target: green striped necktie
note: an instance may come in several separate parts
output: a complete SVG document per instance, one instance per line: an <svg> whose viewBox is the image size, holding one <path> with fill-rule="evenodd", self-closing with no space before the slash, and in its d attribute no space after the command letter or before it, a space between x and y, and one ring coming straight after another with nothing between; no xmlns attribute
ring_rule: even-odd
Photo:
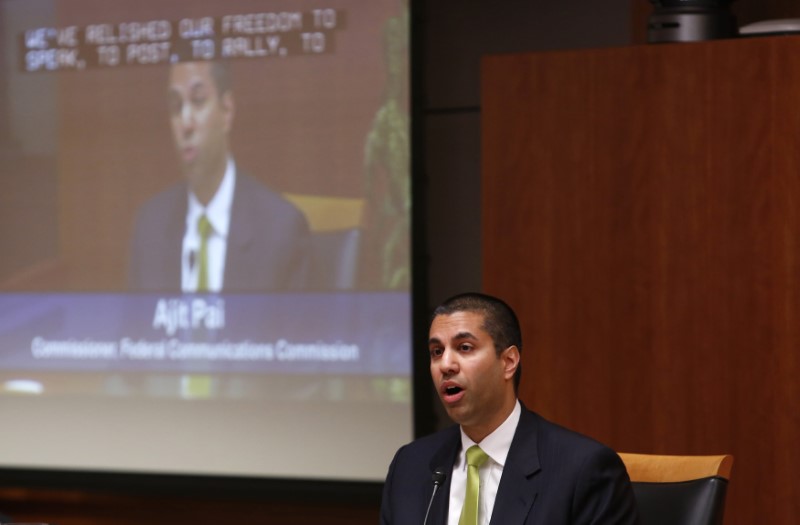
<svg viewBox="0 0 800 525"><path fill-rule="evenodd" d="M208 291L208 239L213 231L212 225L204 213L199 217L197 225L198 231L200 238L200 245L198 267L198 277L197 292L203 292Z"/></svg>
<svg viewBox="0 0 800 525"><path fill-rule="evenodd" d="M459 523L459 525L478 525L479 501L479 493L480 485L479 468L488 460L488 455L477 445L473 445L466 451L467 471L467 476L466 495Z"/></svg>

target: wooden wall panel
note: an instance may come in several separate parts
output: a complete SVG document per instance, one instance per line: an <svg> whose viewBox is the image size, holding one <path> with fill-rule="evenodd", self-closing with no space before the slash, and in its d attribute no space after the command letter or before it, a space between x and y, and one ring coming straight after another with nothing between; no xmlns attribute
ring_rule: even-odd
<svg viewBox="0 0 800 525"><path fill-rule="evenodd" d="M800 521L800 483L796 476L800 435L800 211L800 38L786 37L488 57L483 64L483 278L486 291L508 299L521 316L525 341L521 395L527 404L558 422L593 436L622 451L685 454L730 453L736 455L725 523L742 525L756 523L789 524Z"/></svg>

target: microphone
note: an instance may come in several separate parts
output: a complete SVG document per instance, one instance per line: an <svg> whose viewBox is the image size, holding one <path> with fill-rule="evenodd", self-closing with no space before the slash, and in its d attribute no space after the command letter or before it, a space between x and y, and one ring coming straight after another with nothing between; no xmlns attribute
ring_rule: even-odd
<svg viewBox="0 0 800 525"><path fill-rule="evenodd" d="M423 525L426 525L428 517L432 504L433 500L438 489L444 482L446 478L446 473L443 467L437 467L434 471L432 475L432 481L434 486L430 500L428 504L424 520Z"/></svg>

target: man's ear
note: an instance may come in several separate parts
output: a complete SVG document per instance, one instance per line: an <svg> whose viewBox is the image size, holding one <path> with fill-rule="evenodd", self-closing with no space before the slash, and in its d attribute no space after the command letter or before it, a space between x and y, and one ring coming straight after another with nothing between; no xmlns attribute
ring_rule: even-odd
<svg viewBox="0 0 800 525"><path fill-rule="evenodd" d="M220 102L222 110L224 114L224 119L225 133L230 133L233 123L235 112L235 107L234 98L232 92L229 90L222 94Z"/></svg>
<svg viewBox="0 0 800 525"><path fill-rule="evenodd" d="M504 376L507 379L512 379L516 372L520 363L520 352L516 345L511 345L502 352L500 357L503 362L504 370Z"/></svg>

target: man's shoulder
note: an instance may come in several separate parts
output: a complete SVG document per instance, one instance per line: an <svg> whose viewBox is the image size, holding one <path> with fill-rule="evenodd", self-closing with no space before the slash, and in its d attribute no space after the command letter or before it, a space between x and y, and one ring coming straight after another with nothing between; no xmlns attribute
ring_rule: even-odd
<svg viewBox="0 0 800 525"><path fill-rule="evenodd" d="M414 452L422 450L439 448L445 444L450 442L459 436L457 425L451 425L445 429L423 436L417 438L401 447L402 450Z"/></svg>
<svg viewBox="0 0 800 525"><path fill-rule="evenodd" d="M281 214L302 217L301 211L281 194L271 188L262 181L243 171L237 170L236 178L236 185L234 201L241 203L245 202L249 203L253 211L257 211L269 214Z"/></svg>
<svg viewBox="0 0 800 525"><path fill-rule="evenodd" d="M581 445L592 448L605 446L594 438L549 420L537 413L532 411L527 411L527 414L523 416L523 420L528 420L527 423L536 425L538 429L540 438L549 442L560 443L572 443Z"/></svg>
<svg viewBox="0 0 800 525"><path fill-rule="evenodd" d="M551 421L532 411L524 411L520 424L529 430L535 427L540 460L547 463L548 458L558 458L558 462L567 459L571 462L581 464L591 457L603 457L615 460L616 453L611 448L599 441L589 436Z"/></svg>
<svg viewBox="0 0 800 525"><path fill-rule="evenodd" d="M451 425L443 429L427 435L418 438L407 445L410 446L424 448L439 446L460 438L459 425Z"/></svg>
<svg viewBox="0 0 800 525"><path fill-rule="evenodd" d="M415 458L415 460L425 460L437 454L449 455L449 450L452 449L454 454L460 444L460 437L459 428L456 424L444 429L428 435L420 437L402 446L397 452L397 456L401 456L405 458Z"/></svg>
<svg viewBox="0 0 800 525"><path fill-rule="evenodd" d="M254 177L247 172L237 170L236 177L236 189L234 193L248 196L251 198L262 200L264 199L277 202L282 202L292 206L280 193L274 190L261 180Z"/></svg>
<svg viewBox="0 0 800 525"><path fill-rule="evenodd" d="M149 197L139 208L137 212L139 221L144 220L151 222L156 222L163 221L165 215L182 215L181 210L185 210L187 201L187 185L183 182L177 182Z"/></svg>

